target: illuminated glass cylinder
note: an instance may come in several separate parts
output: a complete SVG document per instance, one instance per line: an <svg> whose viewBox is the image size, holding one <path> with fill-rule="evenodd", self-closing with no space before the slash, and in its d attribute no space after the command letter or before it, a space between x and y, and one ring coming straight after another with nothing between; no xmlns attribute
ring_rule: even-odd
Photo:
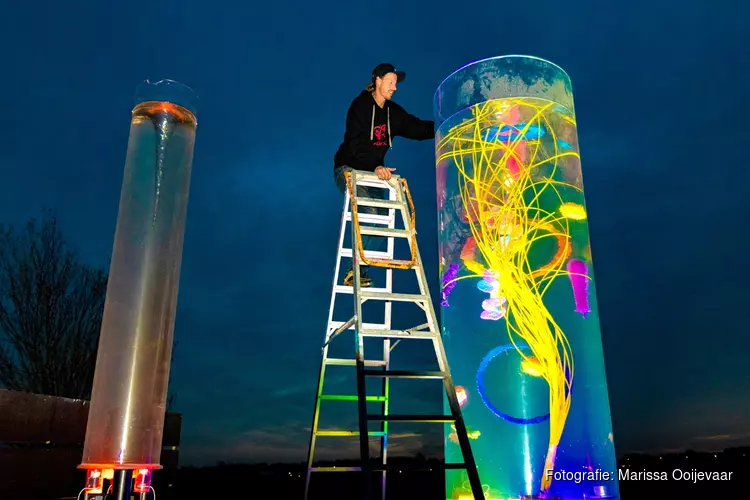
<svg viewBox="0 0 750 500"><path fill-rule="evenodd" d="M103 316L81 468L147 469L159 467L163 433L178 289L196 129L197 125L194 107L197 97L190 88L173 81L163 80L156 83L145 82L138 88L132 116L106 299Z"/></svg>
<svg viewBox="0 0 750 500"><path fill-rule="evenodd" d="M506 56L479 61L460 68L441 83L435 95L436 149L440 268L442 286L441 323L444 342L486 498L559 498L568 499L619 498L616 464L579 153L571 82L565 71L550 62L527 56ZM465 471L446 471L447 499L471 498ZM447 462L462 462L454 430L446 427L445 452Z"/></svg>

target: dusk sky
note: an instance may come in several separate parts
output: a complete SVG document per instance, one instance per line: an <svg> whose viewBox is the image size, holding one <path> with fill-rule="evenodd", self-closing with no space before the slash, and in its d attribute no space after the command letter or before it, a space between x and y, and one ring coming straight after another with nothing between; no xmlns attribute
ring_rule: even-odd
<svg viewBox="0 0 750 500"><path fill-rule="evenodd" d="M747 219L750 202L746 93L750 85L750 3L730 0L712 2L635 0L612 6L597 0L461 3L438 0L430 2L234 2L162 1L5 2L0 41L4 49L0 101L0 223L20 224L45 208L55 209L67 238L91 264L108 266L113 242L134 91L142 80L175 79L199 93L198 126L175 334L179 344L172 369L172 387L183 422L180 464L209 464L219 461L305 460L322 342L325 331L341 203L332 175L333 156L343 136L346 110L379 62L391 62L409 74L393 99L419 118L432 119L432 98L438 84L455 69L477 59L508 54L530 54L562 65L573 82L615 439L617 452L708 449L750 444L750 302ZM438 291L434 143L396 140L386 160L408 179L415 198L421 247L434 297ZM411 435L394 442L404 451L433 451L435 437ZM440 392L412 393L429 412L441 408Z"/></svg>

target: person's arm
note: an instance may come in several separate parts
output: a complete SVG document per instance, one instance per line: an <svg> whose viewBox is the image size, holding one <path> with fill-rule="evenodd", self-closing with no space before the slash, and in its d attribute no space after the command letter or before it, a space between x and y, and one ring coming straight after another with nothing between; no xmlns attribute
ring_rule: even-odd
<svg viewBox="0 0 750 500"><path fill-rule="evenodd" d="M434 121L430 120L423 120L407 112L400 106L394 106L398 116L398 129L394 131L398 135L408 139L421 140L435 139Z"/></svg>
<svg viewBox="0 0 750 500"><path fill-rule="evenodd" d="M363 167L373 170L379 166L379 160L374 154L373 150L370 146L370 123L363 120L362 116L357 114L354 103L353 102L348 111L346 121L346 134L349 138L348 142L350 151Z"/></svg>

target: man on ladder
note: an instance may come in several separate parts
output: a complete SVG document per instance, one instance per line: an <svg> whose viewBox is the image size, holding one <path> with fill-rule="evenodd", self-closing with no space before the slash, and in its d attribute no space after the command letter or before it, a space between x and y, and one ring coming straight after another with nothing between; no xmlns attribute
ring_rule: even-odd
<svg viewBox="0 0 750 500"><path fill-rule="evenodd" d="M374 172L380 180L389 180L396 169L385 166L385 155L392 146L392 138L399 137L421 141L435 138L434 122L420 119L406 112L403 107L391 100L397 88L397 84L405 80L406 76L405 72L399 71L390 63L381 63L373 69L370 82L366 87L352 102L347 113L345 134L343 141L334 157L334 180L343 195L346 189L345 173L354 170ZM363 234L363 245L366 250L378 251L384 239ZM384 190L365 186L358 186L357 196L367 196L373 198L381 198ZM369 287L372 281L365 269L361 269L360 279L363 287ZM350 266L344 279L344 285L349 286L353 285L353 272ZM363 207L363 213L376 214L381 213L374 207Z"/></svg>
<svg viewBox="0 0 750 500"><path fill-rule="evenodd" d="M354 100L348 112L345 138L336 155L334 174L337 185L344 195L344 208L340 229L337 260L326 335L324 342L311 435L304 500L309 500L311 473L327 471L362 471L362 500L374 499L371 472L382 471L382 500L386 499L388 421L453 423L463 457L463 463L445 464L445 469L466 469L473 500L485 499L450 371L416 241L414 205L405 179L393 174L394 169L384 166L384 157L395 135L418 140L434 139L434 122L418 119L390 100L404 74L389 64L381 64L373 70L372 81L364 92ZM450 407L449 415L389 415L389 382L391 378L442 380ZM321 436L358 436L360 444L360 467L313 467L316 441ZM389 368L391 350L404 339L431 340L440 370L435 372L393 370ZM326 400L354 401L358 403L359 427L357 431L323 430L319 428L321 402ZM357 395L337 395L324 393L324 380L326 366L356 366ZM413 302L424 312L426 323L404 330L393 330L391 323L392 301ZM330 342L346 330L355 330L355 359L331 358L328 353ZM419 294L393 293L393 270L415 271ZM334 321L334 305L337 294L351 294L354 298L354 315L347 321ZM369 300L384 303L384 319L381 324L363 321L362 303ZM377 337L383 341L382 359L365 360L363 337ZM386 268L385 287L371 287L371 280L363 270L368 265ZM395 238L407 238L411 254L410 260L394 260L394 242ZM369 437L380 437L381 449L381 465L374 468L370 462ZM367 377L382 379L382 396L367 396L365 384ZM352 258L342 285L338 285L341 258ZM367 402L381 402L382 414L368 414ZM351 222L352 247L343 248L347 222ZM405 229L395 229L396 212L401 214ZM380 422L380 431L369 431L369 421ZM383 241L388 241L386 252L378 251Z"/></svg>

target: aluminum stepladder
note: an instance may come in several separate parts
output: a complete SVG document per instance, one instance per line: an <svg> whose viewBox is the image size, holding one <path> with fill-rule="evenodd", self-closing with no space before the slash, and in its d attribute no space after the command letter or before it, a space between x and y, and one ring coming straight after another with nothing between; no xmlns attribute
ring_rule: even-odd
<svg viewBox="0 0 750 500"><path fill-rule="evenodd" d="M466 469L474 500L485 499L448 364L416 239L414 205L405 179L395 175L388 181L379 180L374 173L354 170L346 174L348 188L344 200L328 323L322 354L308 455L304 500L308 500L312 472L332 472L361 471L362 500L373 499L372 472L382 472L382 500L386 499L386 473L389 468L387 460L388 423L392 421L454 423L464 463L443 464L445 469ZM451 411L451 415L389 415L389 382L390 378L425 379L442 379ZM313 467L316 439L321 436L359 436L360 467ZM432 372L389 370L391 350L403 339L432 340L440 371ZM327 431L318 429L322 402L326 400L358 401L358 431ZM356 366L357 396L323 394L326 367L331 365ZM393 300L416 303L425 313L426 323L406 330L391 330L391 312ZM328 352L331 342L346 330L354 330L356 359L330 358ZM415 271L420 294L393 293L393 270ZM385 288L361 288L360 265L383 267L386 273ZM353 294L355 314L346 322L334 321L334 305L338 294ZM384 301L384 322L380 324L363 322L361 305L368 300ZM364 337L383 338L383 359L364 360ZM362 251L362 234L387 237L387 251ZM354 286L344 286L339 283L343 258L351 258L354 272ZM412 260L394 260L395 238L407 238ZM388 196L382 199L357 196L357 185L388 189ZM370 462L369 437L380 437L381 464L375 467ZM366 378L382 378L382 396L366 396ZM388 215L358 214L358 207L388 208ZM382 414L376 415L368 414L367 402L378 402L382 404ZM351 221L352 248L344 248L345 232ZM395 229L396 212L400 212L405 229ZM380 431L369 431L369 421L381 421ZM360 226L360 222L372 224L368 226ZM397 339L392 346L391 339Z"/></svg>

